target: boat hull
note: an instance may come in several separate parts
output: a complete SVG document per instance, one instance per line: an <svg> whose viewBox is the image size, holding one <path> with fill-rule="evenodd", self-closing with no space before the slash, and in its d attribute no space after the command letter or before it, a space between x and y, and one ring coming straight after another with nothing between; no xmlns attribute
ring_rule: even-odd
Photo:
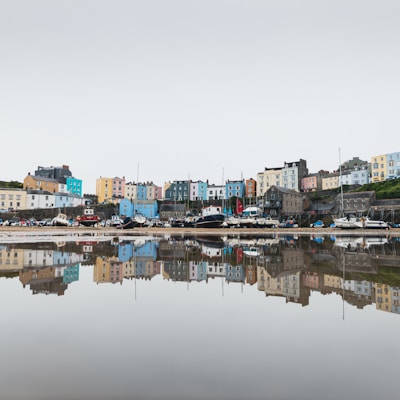
<svg viewBox="0 0 400 400"><path fill-rule="evenodd" d="M194 223L194 227L197 228L220 228L224 224L225 218L223 214L214 214L216 215L211 215L203 216L199 217L197 221Z"/></svg>
<svg viewBox="0 0 400 400"><path fill-rule="evenodd" d="M384 221L376 220L366 220L364 223L364 228L369 229L388 229L390 228L389 224Z"/></svg>
<svg viewBox="0 0 400 400"><path fill-rule="evenodd" d="M97 226L100 221L98 220L100 219L86 219L82 218L84 219L78 219L79 225L90 227L92 227Z"/></svg>

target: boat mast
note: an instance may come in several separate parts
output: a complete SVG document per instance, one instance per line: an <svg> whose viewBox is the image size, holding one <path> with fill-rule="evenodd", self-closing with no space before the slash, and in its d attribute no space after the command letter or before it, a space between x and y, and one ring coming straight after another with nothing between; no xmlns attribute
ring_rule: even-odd
<svg viewBox="0 0 400 400"><path fill-rule="evenodd" d="M190 179L190 172L188 175L188 188L187 205L187 210L189 213L190 209L190 186L191 188L190 182L191 184Z"/></svg>
<svg viewBox="0 0 400 400"><path fill-rule="evenodd" d="M224 166L222 169L222 185L223 189L222 194L222 210L221 210L224 215L226 214L224 210L225 208L225 197L224 192L225 194L224 185Z"/></svg>
<svg viewBox="0 0 400 400"><path fill-rule="evenodd" d="M341 216L345 215L344 214L344 205L343 192L342 175L342 169L341 160L340 147L339 149L339 175L341 194Z"/></svg>
<svg viewBox="0 0 400 400"><path fill-rule="evenodd" d="M134 215L138 214L137 213L137 205L139 190L139 181L138 183L139 177L139 161L138 163L137 170L137 174L136 189L137 187L136 193L135 204Z"/></svg>

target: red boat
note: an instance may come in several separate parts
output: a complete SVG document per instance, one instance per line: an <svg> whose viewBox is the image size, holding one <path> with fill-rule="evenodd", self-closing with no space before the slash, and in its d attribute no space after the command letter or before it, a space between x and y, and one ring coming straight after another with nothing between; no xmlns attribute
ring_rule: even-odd
<svg viewBox="0 0 400 400"><path fill-rule="evenodd" d="M98 226L100 220L99 216L98 216L94 214L94 210L90 208L86 208L83 215L78 216L76 219L79 224L79 225L88 226Z"/></svg>

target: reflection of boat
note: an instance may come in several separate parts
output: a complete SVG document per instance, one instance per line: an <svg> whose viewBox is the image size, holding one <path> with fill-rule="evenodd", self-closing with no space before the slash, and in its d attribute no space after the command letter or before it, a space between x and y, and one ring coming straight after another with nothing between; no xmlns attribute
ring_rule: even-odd
<svg viewBox="0 0 400 400"><path fill-rule="evenodd" d="M354 249L358 247L362 247L363 239L363 237L352 236L350 237L341 237L341 236L335 238L334 245L340 247L348 249Z"/></svg>
<svg viewBox="0 0 400 400"><path fill-rule="evenodd" d="M86 226L96 226L99 224L100 220L99 216L98 216L94 214L94 210L91 208L86 208L83 215L79 215L77 218L77 222L81 225Z"/></svg>
<svg viewBox="0 0 400 400"><path fill-rule="evenodd" d="M387 243L388 243L388 239L384 237L367 237L365 238L364 239L364 244L363 244L365 248L369 248L372 246L379 245L383 245Z"/></svg>
<svg viewBox="0 0 400 400"><path fill-rule="evenodd" d="M259 251L257 247L244 247L243 249L243 253L248 256L255 257L257 257L259 255Z"/></svg>
<svg viewBox="0 0 400 400"><path fill-rule="evenodd" d="M224 214L222 212L221 207L215 206L209 206L202 209L202 214L194 222L194 227L199 228L218 228L222 226L224 222L225 218Z"/></svg>
<svg viewBox="0 0 400 400"><path fill-rule="evenodd" d="M69 222L66 214L60 213L57 216L52 219L51 225L54 226L68 226L69 224Z"/></svg>
<svg viewBox="0 0 400 400"><path fill-rule="evenodd" d="M388 243L388 239L384 237L370 237L352 236L350 237L339 237L335 238L335 243L334 241L335 246L341 247L347 249L366 249L372 246L382 245Z"/></svg>

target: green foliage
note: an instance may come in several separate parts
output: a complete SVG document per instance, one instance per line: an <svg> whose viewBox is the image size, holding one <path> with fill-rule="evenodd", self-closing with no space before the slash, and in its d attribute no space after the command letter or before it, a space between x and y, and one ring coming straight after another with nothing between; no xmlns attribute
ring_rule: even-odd
<svg viewBox="0 0 400 400"><path fill-rule="evenodd" d="M366 184L361 186L355 190L356 192L371 191L375 191L377 199L389 199L400 198L400 179L393 179L395 180L390 180L379 182Z"/></svg>
<svg viewBox="0 0 400 400"><path fill-rule="evenodd" d="M6 182L4 181L0 181L0 187L3 188L7 188L11 189L16 188L23 188L23 184L19 182L15 181Z"/></svg>

